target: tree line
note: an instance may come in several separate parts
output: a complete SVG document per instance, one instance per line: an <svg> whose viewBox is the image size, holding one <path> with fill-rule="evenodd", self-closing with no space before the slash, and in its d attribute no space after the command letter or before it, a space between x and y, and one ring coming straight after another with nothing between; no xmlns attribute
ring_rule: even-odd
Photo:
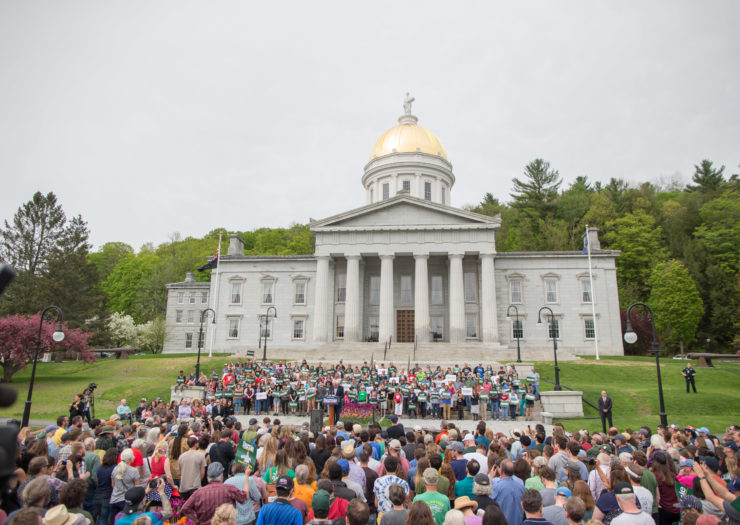
<svg viewBox="0 0 740 525"><path fill-rule="evenodd" d="M646 182L634 185L615 178L606 183L592 182L582 175L565 189L559 172L543 159L537 159L525 166L522 176L513 179L513 191L506 203L492 193L486 193L480 203L465 208L486 215L502 215L502 225L497 241L498 251L563 251L582 250L585 225L600 228L602 249L620 250L617 275L621 308L639 300L653 307L663 343L668 346L710 348L716 351L730 351L740 328L740 179L705 159L696 165L691 184ZM108 242L92 252L88 226L81 216L68 218L54 194L37 192L0 228L0 259L15 267L19 276L0 299L0 316L37 314L46 304L61 306L69 327L92 333L90 344L97 347L134 345L153 352L161 351L165 336L166 283L182 281L186 272L197 269L216 253L219 235L237 233L245 240L245 255L313 254L315 241L307 225L297 224L287 228L265 228L238 232L216 229L199 238L174 235L160 245L146 244L137 250L122 242ZM196 280L209 281L211 271L197 272Z"/></svg>

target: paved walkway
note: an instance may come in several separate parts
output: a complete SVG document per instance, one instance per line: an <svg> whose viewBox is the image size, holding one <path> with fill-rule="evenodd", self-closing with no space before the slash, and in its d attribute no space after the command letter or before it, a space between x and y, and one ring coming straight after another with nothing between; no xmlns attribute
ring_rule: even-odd
<svg viewBox="0 0 740 525"><path fill-rule="evenodd" d="M487 427L492 429L494 432L501 432L509 434L515 429L526 430L528 425L533 427L537 424L541 423L542 420L530 421L520 418L515 421L486 421ZM412 419L401 417L399 420L407 430L411 430L414 426L419 425L426 430L439 430L439 425L442 420L424 419ZM309 422L309 416L277 416L281 424L300 425L305 422ZM478 422L470 419L459 421L461 420L450 419L455 425L464 430L474 431ZM245 427L251 418L257 418L260 424L264 415L257 416L253 415L238 415L237 418ZM546 431L549 435L552 431L552 425L545 425ZM276 418L270 414L271 420Z"/></svg>

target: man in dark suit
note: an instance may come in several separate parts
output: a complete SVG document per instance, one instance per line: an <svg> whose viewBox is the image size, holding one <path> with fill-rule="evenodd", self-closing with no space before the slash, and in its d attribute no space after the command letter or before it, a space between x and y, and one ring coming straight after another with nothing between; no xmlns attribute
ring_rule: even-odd
<svg viewBox="0 0 740 525"><path fill-rule="evenodd" d="M602 391L599 399L598 406L604 434L607 432L606 422L608 418L609 427L613 426L612 425L612 402L611 398L607 397L606 391Z"/></svg>
<svg viewBox="0 0 740 525"><path fill-rule="evenodd" d="M334 413L334 420L333 424L339 421L344 399L344 390L343 385L339 382L335 381L330 388L330 394L336 396L338 400L338 403L335 408Z"/></svg>

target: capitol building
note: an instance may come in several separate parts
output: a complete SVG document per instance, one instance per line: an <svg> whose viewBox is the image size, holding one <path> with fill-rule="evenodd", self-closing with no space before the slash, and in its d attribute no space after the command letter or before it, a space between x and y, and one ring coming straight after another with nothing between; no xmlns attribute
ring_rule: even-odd
<svg viewBox="0 0 740 525"><path fill-rule="evenodd" d="M497 252L496 243L501 220L450 206L456 179L444 146L434 133L419 124L407 96L399 123L383 133L372 148L361 179L366 205L309 223L315 238L315 254L282 256L244 256L244 242L233 234L209 283L195 282L191 273L184 282L168 284L165 353L197 352L201 311L209 307L215 309L215 324L210 313L204 327L203 352L242 354L257 349L260 339L268 341L269 357L320 359L379 356L389 341L398 361L414 346L417 361L468 359L506 360L516 358L517 338L524 360L552 359L554 336L562 356L593 355L597 346L600 355L623 355L616 273L616 251L601 250L596 228L589 230L592 272L590 280L588 257L580 252Z"/></svg>

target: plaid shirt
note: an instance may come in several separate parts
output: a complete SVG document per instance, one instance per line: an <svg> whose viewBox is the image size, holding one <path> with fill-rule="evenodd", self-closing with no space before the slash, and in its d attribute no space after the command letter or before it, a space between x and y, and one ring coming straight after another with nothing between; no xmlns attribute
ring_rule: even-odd
<svg viewBox="0 0 740 525"><path fill-rule="evenodd" d="M195 491L182 507L181 511L181 515L195 515L197 523L201 525L210 525L210 521L217 507L224 503L244 503L249 498L247 493L231 485L225 484L220 481L210 481L208 485Z"/></svg>

